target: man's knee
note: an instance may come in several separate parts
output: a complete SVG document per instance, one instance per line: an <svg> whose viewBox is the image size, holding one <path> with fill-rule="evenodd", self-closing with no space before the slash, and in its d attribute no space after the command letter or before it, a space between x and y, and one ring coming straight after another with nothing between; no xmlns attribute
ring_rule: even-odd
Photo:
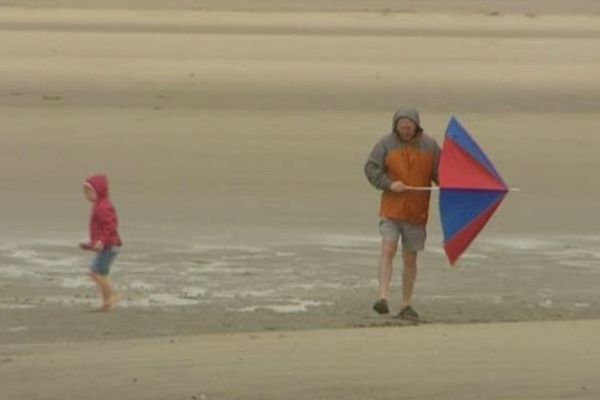
<svg viewBox="0 0 600 400"><path fill-rule="evenodd" d="M398 245L396 242L390 241L384 241L382 245L382 252L385 256L394 257L397 251Z"/></svg>
<svg viewBox="0 0 600 400"><path fill-rule="evenodd" d="M406 266L416 268L417 252L404 249L403 252L403 258Z"/></svg>

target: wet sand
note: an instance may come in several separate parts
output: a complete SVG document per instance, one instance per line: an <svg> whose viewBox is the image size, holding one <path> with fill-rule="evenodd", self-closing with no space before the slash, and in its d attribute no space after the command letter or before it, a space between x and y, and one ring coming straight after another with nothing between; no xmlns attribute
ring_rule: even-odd
<svg viewBox="0 0 600 400"><path fill-rule="evenodd" d="M292 244L232 245L226 246L219 242L188 245L152 241L134 242L124 249L114 267L112 276L123 296L117 312L107 315L96 312L99 302L92 283L85 273L89 257L65 243L22 243L0 249L0 273L2 280L0 343L23 343L91 341L205 333L274 331L387 326L399 324L394 318L375 315L369 307L376 293L377 283L372 264L377 257L377 237L315 236ZM533 241L523 235L492 239L483 238L454 271L449 268L435 240L431 239L430 249L423 254L415 306L428 324L459 324L481 322L590 319L598 318L599 295L597 289L600 240L580 237L555 237L547 241ZM398 311L399 285L397 280L393 286L394 313Z"/></svg>

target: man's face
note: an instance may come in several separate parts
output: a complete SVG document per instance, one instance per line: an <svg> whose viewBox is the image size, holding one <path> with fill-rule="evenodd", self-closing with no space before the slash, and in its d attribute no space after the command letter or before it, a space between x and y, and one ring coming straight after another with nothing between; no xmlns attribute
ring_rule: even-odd
<svg viewBox="0 0 600 400"><path fill-rule="evenodd" d="M405 118L399 118L396 124L396 131L400 138L404 141L411 141L416 136L417 132L417 126L411 119Z"/></svg>

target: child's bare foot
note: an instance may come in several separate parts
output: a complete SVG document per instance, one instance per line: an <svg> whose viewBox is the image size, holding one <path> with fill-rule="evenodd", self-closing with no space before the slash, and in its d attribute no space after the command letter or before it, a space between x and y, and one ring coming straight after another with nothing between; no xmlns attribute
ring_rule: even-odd
<svg viewBox="0 0 600 400"><path fill-rule="evenodd" d="M106 302L102 305L101 310L101 311L106 312L108 312L113 311L120 300L120 296L115 294Z"/></svg>

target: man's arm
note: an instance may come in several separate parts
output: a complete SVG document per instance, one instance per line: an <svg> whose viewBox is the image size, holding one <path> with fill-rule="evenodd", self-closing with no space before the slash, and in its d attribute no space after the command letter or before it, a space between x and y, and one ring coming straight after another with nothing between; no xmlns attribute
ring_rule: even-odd
<svg viewBox="0 0 600 400"><path fill-rule="evenodd" d="M382 140L379 140L372 150L364 166L364 172L367 179L371 185L380 190L389 190L392 183L392 181L386 173L385 164L385 160L387 155L387 151Z"/></svg>

